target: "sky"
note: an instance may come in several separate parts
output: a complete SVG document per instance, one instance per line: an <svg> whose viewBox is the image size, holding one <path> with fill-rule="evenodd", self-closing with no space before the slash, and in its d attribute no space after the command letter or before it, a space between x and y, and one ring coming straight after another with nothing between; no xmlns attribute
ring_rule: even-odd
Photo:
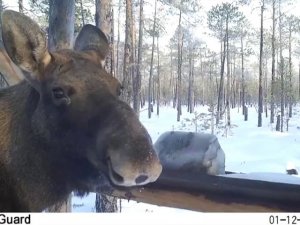
<svg viewBox="0 0 300 225"><path fill-rule="evenodd" d="M209 48L219 53L220 48L220 44L216 38L212 37L211 33L207 26L207 21L205 16L201 24L196 27L195 32L198 37L206 42ZM259 30L260 26L260 0L252 0L252 3L248 6L243 6L239 8L249 20L250 23L253 28ZM235 1L229 0L200 0L202 7L201 14L206 14L212 7L225 2L233 3ZM300 0L294 0L292 5L286 5L282 7L284 12L288 15L292 14L300 17ZM264 24L265 28L271 28L272 22L271 17L272 19L271 12L271 5L266 5L266 11L264 17ZM168 28L170 29L169 33L174 33L174 27L170 26Z"/></svg>

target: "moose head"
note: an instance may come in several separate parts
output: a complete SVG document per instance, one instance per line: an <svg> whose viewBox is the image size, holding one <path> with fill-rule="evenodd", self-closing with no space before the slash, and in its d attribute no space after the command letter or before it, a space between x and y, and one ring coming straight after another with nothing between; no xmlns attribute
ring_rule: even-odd
<svg viewBox="0 0 300 225"><path fill-rule="evenodd" d="M0 182L0 210L10 209L6 207L1 199L7 199L1 193L9 193L11 210L42 210L67 196L70 192L75 190L89 192L99 176L106 176L112 185L121 186L143 185L156 180L163 169L153 148L151 138L131 108L119 98L121 86L117 79L107 73L103 67L103 63L109 50L108 42L101 30L91 25L84 26L78 35L73 50L61 50L50 53L47 49L46 36L37 24L27 16L8 10L2 14L3 41L6 51L11 59L23 72L25 80L19 84L0 91L0 134L6 138L0 138L0 176L5 177L4 184Z"/></svg>

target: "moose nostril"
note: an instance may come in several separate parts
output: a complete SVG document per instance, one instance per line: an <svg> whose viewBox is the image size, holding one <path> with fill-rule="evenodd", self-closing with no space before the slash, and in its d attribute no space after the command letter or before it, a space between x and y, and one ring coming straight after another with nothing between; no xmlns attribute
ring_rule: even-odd
<svg viewBox="0 0 300 225"><path fill-rule="evenodd" d="M139 184L147 180L148 178L149 177L145 175L142 175L138 176L135 180L136 184Z"/></svg>

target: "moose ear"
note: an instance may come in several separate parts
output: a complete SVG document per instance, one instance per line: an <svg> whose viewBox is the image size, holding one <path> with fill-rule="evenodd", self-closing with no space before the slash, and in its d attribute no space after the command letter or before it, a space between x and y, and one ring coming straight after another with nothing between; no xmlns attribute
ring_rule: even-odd
<svg viewBox="0 0 300 225"><path fill-rule="evenodd" d="M30 82L36 83L36 81L42 79L41 74L41 70L49 64L51 60L51 56L47 50L46 37L44 33L36 23L28 17L15 11L7 10L2 13L2 35L3 43L7 52L9 56L15 64L23 70L25 78Z"/></svg>
<svg viewBox="0 0 300 225"><path fill-rule="evenodd" d="M84 26L83 27L77 37L75 43L74 49L77 51L85 51L90 54L94 58L93 60L101 63L102 67L104 64L105 58L109 51L109 44L105 34L99 29L96 27L92 25L89 24ZM97 59L95 59L96 56Z"/></svg>

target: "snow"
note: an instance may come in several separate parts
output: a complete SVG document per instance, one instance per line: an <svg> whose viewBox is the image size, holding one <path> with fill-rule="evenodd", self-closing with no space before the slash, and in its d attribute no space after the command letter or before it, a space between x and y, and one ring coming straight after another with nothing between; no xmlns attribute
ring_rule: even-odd
<svg viewBox="0 0 300 225"><path fill-rule="evenodd" d="M234 177L270 181L284 183L300 184L300 176L292 175L286 175L286 169L291 167L299 171L300 167L300 106L294 108L294 112L293 116L289 121L289 132L276 132L274 127L269 122L269 118L263 117L263 127L257 128L257 112L255 107L248 109L248 121L244 121L241 109L235 109L231 110L231 118L232 128L226 131L224 127L215 129L215 133L225 154L226 171L233 171L239 173L248 173L246 174L233 174L229 176ZM183 114L181 118L181 122L176 122L176 110L171 107L161 107L159 116L152 114L152 118L148 120L148 115L146 109L141 112L140 117L141 121L147 129L154 143L159 136L166 131L178 130L195 132L195 130L210 133L210 128L206 129L210 123L210 114L207 106L195 107L196 114L188 114L185 106L182 110ZM139 212L170 212L181 213L185 215L196 213L191 211L175 209L122 200L122 213ZM73 207L73 211L94 211L95 194L91 194L86 197L81 199L77 197L72 198L73 202L77 207ZM197 123L193 122L196 116L202 117Z"/></svg>
<svg viewBox="0 0 300 225"><path fill-rule="evenodd" d="M95 205L96 195L95 193L91 193L86 196L82 198L83 197L74 196L73 194L72 199L72 212L95 212Z"/></svg>
<svg viewBox="0 0 300 225"><path fill-rule="evenodd" d="M284 174L278 173L249 173L245 174L237 174L219 175L222 176L227 177L244 179L251 180L258 180L272 182L280 183L284 183L300 185L300 178L297 176Z"/></svg>

